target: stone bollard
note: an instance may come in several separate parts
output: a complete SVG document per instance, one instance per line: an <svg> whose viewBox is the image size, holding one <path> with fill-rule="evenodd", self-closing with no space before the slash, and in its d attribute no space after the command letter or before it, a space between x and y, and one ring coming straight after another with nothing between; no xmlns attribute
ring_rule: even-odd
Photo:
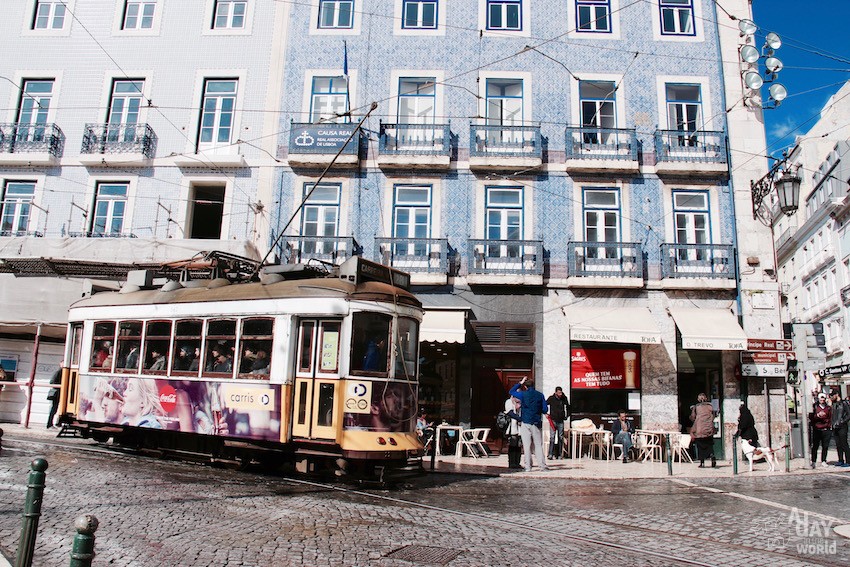
<svg viewBox="0 0 850 567"><path fill-rule="evenodd" d="M733 475L738 475L738 444L737 442L738 436L733 434L732 439L732 457L733 471Z"/></svg>
<svg viewBox="0 0 850 567"><path fill-rule="evenodd" d="M665 435L666 454L667 458L668 477L673 475L673 464L672 466L673 458L671 442L671 437L669 433Z"/></svg>
<svg viewBox="0 0 850 567"><path fill-rule="evenodd" d="M42 502L46 476L45 472L48 467L48 462L42 458L35 458L31 464L31 471L29 475L20 539L15 559L15 567L30 567L32 563Z"/></svg>
<svg viewBox="0 0 850 567"><path fill-rule="evenodd" d="M0 429L0 453L2 453L2 443L3 431L4 430Z"/></svg>
<svg viewBox="0 0 850 567"><path fill-rule="evenodd" d="M790 443L790 433L786 431L785 436L785 472L788 473L790 472L791 448ZM845 460L847 457L845 454Z"/></svg>
<svg viewBox="0 0 850 567"><path fill-rule="evenodd" d="M71 555L70 567L91 567L93 559L95 556L94 548L95 540L94 532L98 529L99 522L96 517L90 514L86 514L77 518L74 524L77 534L74 539Z"/></svg>

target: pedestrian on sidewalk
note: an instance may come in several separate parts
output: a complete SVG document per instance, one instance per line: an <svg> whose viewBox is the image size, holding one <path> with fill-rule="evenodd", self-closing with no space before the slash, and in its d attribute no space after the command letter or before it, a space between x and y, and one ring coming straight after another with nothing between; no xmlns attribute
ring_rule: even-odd
<svg viewBox="0 0 850 567"><path fill-rule="evenodd" d="M511 389L510 395L520 399L521 413L520 433L522 441L525 460L525 471L529 473L532 469L532 446L540 468L544 471L548 470L544 457L542 442L542 415L548 412L548 405L543 394L536 390L532 383L527 383L527 377L523 377L521 381Z"/></svg>
<svg viewBox="0 0 850 567"><path fill-rule="evenodd" d="M521 461L521 457L522 451L520 437L520 423L521 403L519 399L513 396L509 396L505 403L505 412L508 417L508 425L505 431L505 436L508 443L508 464L509 468L514 469L522 468Z"/></svg>
<svg viewBox="0 0 850 567"><path fill-rule="evenodd" d="M818 445L822 446L821 457L821 467L827 467L827 455L828 449L832 436L832 413L831 408L827 403L827 395L823 392L818 393L818 401L814 404L810 419L812 429L811 442L811 467L813 470L816 466Z"/></svg>
<svg viewBox="0 0 850 567"><path fill-rule="evenodd" d="M570 405L566 396L564 395L562 387L558 386L550 397L546 400L549 407L549 415L554 425L554 430L551 435L548 452L548 459L561 458L563 454L564 438L564 423L570 414Z"/></svg>
<svg viewBox="0 0 850 567"><path fill-rule="evenodd" d="M755 424L754 417L744 402L740 406L738 423L738 427L735 436L737 436L748 441L754 448L758 448L760 446L757 432L755 428Z"/></svg>
<svg viewBox="0 0 850 567"><path fill-rule="evenodd" d="M60 389L52 386L61 384L61 368L55 371L50 380L51 388L47 395L47 399L51 401L51 408L47 420L46 428L52 428L54 425L54 420L58 409L60 394Z"/></svg>
<svg viewBox="0 0 850 567"><path fill-rule="evenodd" d="M704 468L706 458L710 458L712 468L716 467L716 460L713 449L715 429L714 426L714 412L713 407L704 393L699 393L696 405L692 406L690 418L693 423L691 430L691 434L695 444L699 461L700 461L699 468Z"/></svg>
<svg viewBox="0 0 850 567"><path fill-rule="evenodd" d="M833 390L831 394L832 408L831 406L833 435L835 435L838 458L837 466L844 467L850 467L850 447L848 447L848 422L850 422L850 404L842 399L838 390Z"/></svg>

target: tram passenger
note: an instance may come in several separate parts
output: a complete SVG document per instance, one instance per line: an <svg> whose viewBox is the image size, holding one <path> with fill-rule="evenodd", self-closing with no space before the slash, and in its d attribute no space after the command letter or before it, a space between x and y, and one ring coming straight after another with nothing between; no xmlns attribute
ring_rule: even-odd
<svg viewBox="0 0 850 567"><path fill-rule="evenodd" d="M192 358L190 355L191 350L189 346L183 346L180 347L178 351L178 355L173 364L173 370L178 371L189 371L192 363Z"/></svg>
<svg viewBox="0 0 850 567"><path fill-rule="evenodd" d="M158 429L162 429L164 425L157 419L165 413L160 404L158 391L155 382L151 380L141 380L135 379L129 381L124 394L124 402L122 410L122 424Z"/></svg>
<svg viewBox="0 0 850 567"><path fill-rule="evenodd" d="M200 348L196 347L194 350L194 354L189 366L188 371L196 371L199 369L200 361Z"/></svg>
<svg viewBox="0 0 850 567"><path fill-rule="evenodd" d="M232 359L224 352L214 349L213 351L215 358L213 362L212 372L223 373L230 373L233 369L233 364Z"/></svg>
<svg viewBox="0 0 850 567"><path fill-rule="evenodd" d="M100 368L104 366L104 361L109 357L111 346L112 346L111 341L102 341L100 345L96 349L92 357L92 367Z"/></svg>
<svg viewBox="0 0 850 567"><path fill-rule="evenodd" d="M161 352L159 348L152 348L151 353L152 359L153 361L149 367L149 370L154 371L164 371L166 368L166 359L165 355Z"/></svg>
<svg viewBox="0 0 850 567"><path fill-rule="evenodd" d="M259 347L256 351L256 357L253 362L251 369L251 374L269 374L269 366L270 362L266 351Z"/></svg>
<svg viewBox="0 0 850 567"><path fill-rule="evenodd" d="M367 371L385 371L386 358L383 354L386 341L383 337L373 336L369 341L366 347L366 351L363 358L363 363L362 370Z"/></svg>
<svg viewBox="0 0 850 567"><path fill-rule="evenodd" d="M239 370L240 374L245 374L251 372L252 368L257 356L255 349L252 347L246 347L243 351L243 355L240 363Z"/></svg>

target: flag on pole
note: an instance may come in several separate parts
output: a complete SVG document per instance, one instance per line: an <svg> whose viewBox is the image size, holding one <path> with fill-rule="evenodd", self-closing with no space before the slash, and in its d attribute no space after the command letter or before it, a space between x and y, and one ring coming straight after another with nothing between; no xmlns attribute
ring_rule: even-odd
<svg viewBox="0 0 850 567"><path fill-rule="evenodd" d="M347 81L349 75L348 66L347 42L348 41L344 41L344 48L343 71L343 75L346 79Z"/></svg>
<svg viewBox="0 0 850 567"><path fill-rule="evenodd" d="M346 104L346 117L345 121L350 123L350 112L351 108L350 95L350 86L348 64L347 43L344 39L343 70L343 75L345 82Z"/></svg>

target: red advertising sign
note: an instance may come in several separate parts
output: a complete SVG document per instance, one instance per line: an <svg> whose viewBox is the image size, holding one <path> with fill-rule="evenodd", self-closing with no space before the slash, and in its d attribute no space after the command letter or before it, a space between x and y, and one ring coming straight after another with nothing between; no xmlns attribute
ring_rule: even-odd
<svg viewBox="0 0 850 567"><path fill-rule="evenodd" d="M640 388L640 349L590 349L574 348L570 350L571 362L571 383L573 389L635 389Z"/></svg>

